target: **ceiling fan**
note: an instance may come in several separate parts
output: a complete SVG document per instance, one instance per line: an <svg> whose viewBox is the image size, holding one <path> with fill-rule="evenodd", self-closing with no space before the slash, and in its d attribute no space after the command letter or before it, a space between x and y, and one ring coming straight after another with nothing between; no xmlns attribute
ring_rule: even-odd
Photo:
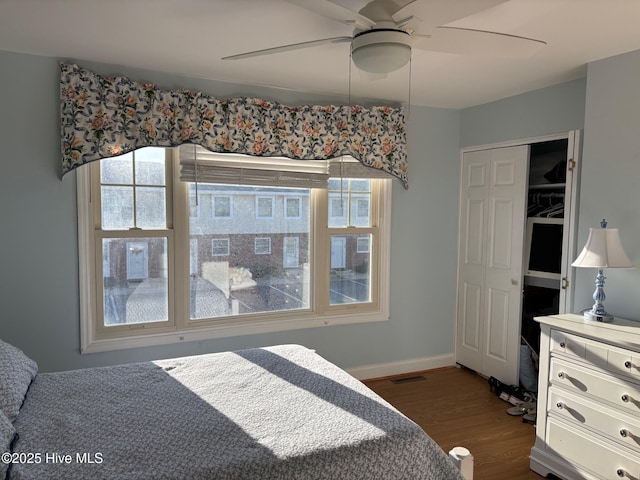
<svg viewBox="0 0 640 480"><path fill-rule="evenodd" d="M452 22L503 3L504 0L394 0L285 0L326 17L354 27L353 35L319 39L269 48L223 57L223 60L235 60L329 44L350 42L353 62L360 70L375 74L386 74L401 68L410 60L412 48L456 54L487 54L497 56L528 57L547 44L543 41L504 33L448 26Z"/></svg>

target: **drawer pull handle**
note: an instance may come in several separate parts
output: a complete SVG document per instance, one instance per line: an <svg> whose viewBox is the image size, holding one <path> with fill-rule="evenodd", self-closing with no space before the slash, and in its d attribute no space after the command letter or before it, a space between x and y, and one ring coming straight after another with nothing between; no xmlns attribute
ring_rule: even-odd
<svg viewBox="0 0 640 480"><path fill-rule="evenodd" d="M621 400L626 403L630 401L630 396L628 394L624 394L621 396Z"/></svg>
<svg viewBox="0 0 640 480"><path fill-rule="evenodd" d="M558 374L558 378L563 379L567 379L568 377L568 375L564 372L560 371Z"/></svg>
<svg viewBox="0 0 640 480"><path fill-rule="evenodd" d="M632 365L633 364L629 361L625 361L624 366L626 367L624 368L630 369Z"/></svg>
<svg viewBox="0 0 640 480"><path fill-rule="evenodd" d="M564 408L564 404L561 402L557 402L556 406L557 406L558 409L560 409Z"/></svg>
<svg viewBox="0 0 640 480"><path fill-rule="evenodd" d="M628 435L628 431L625 429L621 429L620 431L620 435L624 438L626 438Z"/></svg>
<svg viewBox="0 0 640 480"><path fill-rule="evenodd" d="M559 345L560 347L564 349L566 346L565 342L561 342Z"/></svg>
<svg viewBox="0 0 640 480"><path fill-rule="evenodd" d="M617 469L616 473L618 477L624 477L626 474L626 472L622 469Z"/></svg>

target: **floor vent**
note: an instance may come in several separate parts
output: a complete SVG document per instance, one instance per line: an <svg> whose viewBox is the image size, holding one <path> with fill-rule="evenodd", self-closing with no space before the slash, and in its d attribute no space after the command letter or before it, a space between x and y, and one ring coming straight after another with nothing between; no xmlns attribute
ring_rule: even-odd
<svg viewBox="0 0 640 480"><path fill-rule="evenodd" d="M412 376L393 379L391 381L392 383L399 384L417 381L423 380L427 380L424 376L420 375L415 375L417 376Z"/></svg>

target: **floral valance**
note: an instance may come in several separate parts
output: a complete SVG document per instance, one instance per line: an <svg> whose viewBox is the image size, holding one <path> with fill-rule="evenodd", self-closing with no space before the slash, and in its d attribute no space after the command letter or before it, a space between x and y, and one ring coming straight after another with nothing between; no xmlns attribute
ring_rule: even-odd
<svg viewBox="0 0 640 480"><path fill-rule="evenodd" d="M405 119L403 108L353 106L288 106L255 98L217 99L200 92L163 90L150 83L137 83L124 77L104 77L72 64L61 65L61 101L62 175L81 165L102 158L116 156L146 146L174 147L184 143L198 144L213 152L237 153L268 157L281 156L296 159L310 159L323 160L350 154L364 165L384 171L399 178L407 189L407 157Z"/></svg>

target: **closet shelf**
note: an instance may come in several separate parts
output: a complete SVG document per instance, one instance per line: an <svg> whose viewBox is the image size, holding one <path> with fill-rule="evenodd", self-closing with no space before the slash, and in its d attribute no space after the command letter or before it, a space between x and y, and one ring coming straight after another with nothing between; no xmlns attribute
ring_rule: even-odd
<svg viewBox="0 0 640 480"><path fill-rule="evenodd" d="M529 187L530 190L536 189L536 190L557 189L564 189L566 185L565 183L550 183L546 184L530 184Z"/></svg>

